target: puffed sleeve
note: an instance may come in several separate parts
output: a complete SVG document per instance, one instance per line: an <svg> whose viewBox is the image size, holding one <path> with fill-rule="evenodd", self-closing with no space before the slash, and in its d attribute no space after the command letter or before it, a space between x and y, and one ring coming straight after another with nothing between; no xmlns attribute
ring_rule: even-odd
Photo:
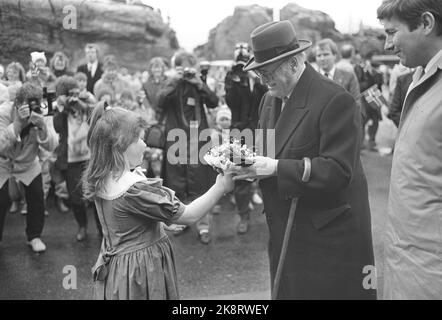
<svg viewBox="0 0 442 320"><path fill-rule="evenodd" d="M145 181L142 181L135 184L125 192L125 194L116 202L116 209L148 219L156 221L163 222L167 224L171 224L181 216L185 210L185 206L175 195L174 191L163 186L157 186Z"/></svg>

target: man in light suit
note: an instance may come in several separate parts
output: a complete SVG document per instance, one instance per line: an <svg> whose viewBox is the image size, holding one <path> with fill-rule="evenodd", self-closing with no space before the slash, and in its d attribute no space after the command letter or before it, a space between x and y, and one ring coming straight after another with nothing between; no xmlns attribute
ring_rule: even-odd
<svg viewBox="0 0 442 320"><path fill-rule="evenodd" d="M270 233L269 250L271 281L281 284L273 287L272 296L276 299L376 299L376 290L364 285L364 269L374 264L367 184L359 156L361 128L361 119L354 98L339 85L322 76L307 63L303 52L311 46L311 41L297 39L294 28L289 21L267 23L255 29L250 36L254 55L243 70L253 70L270 89L261 100L259 127L267 133L274 133L274 139L266 139L262 156L257 156L252 166L241 168L235 179L259 179L264 199L264 208ZM280 281L275 281L278 265L282 266ZM287 229L288 218L294 213L294 224ZM281 252L285 252L285 263L279 263ZM291 235L287 245L283 246L286 235Z"/></svg>
<svg viewBox="0 0 442 320"><path fill-rule="evenodd" d="M87 63L79 66L77 69L77 72L81 72L87 75L87 83L86 90L93 94L94 84L102 77L103 71L102 65L99 61L98 56L99 58L99 50L97 45L93 44L87 44L85 48L85 52Z"/></svg>
<svg viewBox="0 0 442 320"><path fill-rule="evenodd" d="M316 59L319 68L319 72L326 77L334 81L340 85L349 92L358 103L359 105L360 94L360 90L358 81L354 72L350 72L340 68L337 68L336 63L339 54L337 45L330 39L323 39L318 42L315 47Z"/></svg>
<svg viewBox="0 0 442 320"><path fill-rule="evenodd" d="M399 56L403 65L410 68L417 68L403 105L392 164L388 211L386 225L384 249L384 299L442 299L442 69L442 2L438 0L385 0L378 9L378 17L384 26L387 35L385 49L392 50Z"/></svg>

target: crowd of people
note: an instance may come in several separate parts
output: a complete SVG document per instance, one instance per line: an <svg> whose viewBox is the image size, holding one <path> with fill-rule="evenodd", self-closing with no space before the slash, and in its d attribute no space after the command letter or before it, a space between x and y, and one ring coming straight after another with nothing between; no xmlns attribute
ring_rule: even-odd
<svg viewBox="0 0 442 320"><path fill-rule="evenodd" d="M19 62L12 62L7 65L0 78L2 124L1 147L2 168L1 231L8 211L12 214L19 212L28 217L28 229L32 229L33 221L38 220L38 231L27 231L28 241L34 251L41 252L47 248L41 239L45 216L49 216L46 203L50 194L54 197L57 210L64 212L72 211L78 224L76 239L81 242L87 238L88 210L93 212L99 233L102 237L102 230L95 206L84 198L81 186L81 176L91 156L87 141L91 112L97 105L105 103L110 106L119 107L136 112L144 119L147 128L157 127L165 137L168 131L178 128L189 131L191 126L197 125L199 132L210 127L216 132L225 121L233 122L231 128L256 128L259 101L265 91L265 87L241 69L251 54L247 44L241 44L235 49L236 63L226 79L227 90L224 85L227 69L221 77L224 83L220 83L220 68L210 71L204 63L199 63L195 55L179 50L170 61L163 57L154 57L147 64L147 70L130 75L126 68L120 66L115 56L109 55L100 58L99 46L87 43L84 50L86 63L78 66L74 72L65 53L57 51L49 61L44 52L31 52L30 57L30 68L27 72ZM147 177L164 179L165 185L175 190L183 203L189 203L209 189L216 177L208 165L170 164L164 156L173 143L163 139L163 146L154 141L145 151L142 167ZM251 192L250 186L231 195L230 201L238 204L241 218L238 228L241 235L247 232L249 215L254 205L262 203L256 183ZM210 227L210 216L206 216L196 223L199 239L207 245L211 240ZM185 226L173 225L167 228L177 236L185 230ZM29 111L29 115L21 117L18 111L22 106ZM47 136L44 141L36 138L43 129ZM34 117L40 119L42 130L34 123ZM30 145L28 154L24 155L25 145ZM29 192L39 197L25 196ZM231 107L233 114L224 112ZM219 212L219 205L212 211ZM202 147L203 142L199 142L198 149ZM21 135L23 140L16 139Z"/></svg>
<svg viewBox="0 0 442 320"><path fill-rule="evenodd" d="M104 103L134 111L142 116L148 127L158 126L164 135L175 127L188 131L195 123L199 131L212 127L214 134L212 139L224 129L256 130L258 122L258 110L261 99L267 89L254 73L244 71L243 67L251 56L249 44L238 42L232 55L233 59L231 69L220 73L220 69L210 68L210 63L200 61L192 54L182 51L177 52L169 62L163 57L154 57L147 65L147 69L131 75L126 68L119 65L116 56L108 55L100 59L100 48L94 44L87 44L84 51L86 63L78 66L75 73L65 52L55 52L49 62L44 52L31 52L28 72L19 62L11 62L6 67L0 66L1 111L5 121L2 125L2 158L4 170L2 174L2 205L1 230L6 212L27 214L28 224L27 234L29 242L35 251L45 251L45 246L40 237L44 222L44 217L49 215L45 202L52 187L57 209L62 212L67 212L71 209L79 226L76 237L79 242L87 237L87 208L93 210L99 234L103 235L94 205L84 200L81 188L81 175L90 157L87 141L90 114L97 104ZM363 59L350 43L340 47L330 39L322 39L309 52L311 64L319 73L343 86L356 99L361 112L363 129L368 126L368 140L362 146L376 151L376 135L379 121L383 119L382 105L371 102L364 93L375 85L385 95L390 95L384 84L390 73L381 74L378 62L372 61L373 54ZM185 203L189 203L205 192L213 183L215 176L207 165L172 164L166 160L165 155L174 142L165 141L163 146L155 145L146 149L143 166L147 177L163 177L165 185L176 191L179 198ZM29 142L21 141L23 145L32 143L32 149L26 159L23 154L23 146L17 147L14 135L7 136L9 125L22 119L14 113L19 104L28 105L28 99L34 99L43 106L36 109L29 109L34 117L42 118L41 126L47 125L48 138L44 141L28 138ZM239 180L229 201L237 205L240 218L237 228L239 235L248 232L250 215L255 205L262 203L257 184ZM390 89L392 93L391 106L388 116L398 125L402 102L405 98L407 84L411 83L411 71L403 67L400 72L392 72ZM211 241L209 214L195 224L201 242L207 244ZM40 129L33 123L14 126L16 136L21 134L21 127ZM167 228L178 236L187 226L173 225ZM31 195L43 194L42 199L26 195L31 190L38 190ZM34 221L38 221L38 231L32 232ZM220 210L218 205L212 212L216 214ZM198 149L202 148L203 142L199 142ZM190 148L187 157L191 154Z"/></svg>

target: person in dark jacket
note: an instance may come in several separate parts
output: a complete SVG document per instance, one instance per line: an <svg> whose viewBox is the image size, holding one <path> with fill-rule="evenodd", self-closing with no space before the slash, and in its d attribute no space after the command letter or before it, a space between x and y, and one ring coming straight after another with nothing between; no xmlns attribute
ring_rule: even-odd
<svg viewBox="0 0 442 320"><path fill-rule="evenodd" d="M361 119L354 98L339 85L316 72L306 61L304 52L313 44L309 41L297 39L293 25L288 20L263 24L252 32L251 39L254 56L245 66L244 70L254 70L270 89L261 101L259 127L267 133L274 132L274 139L267 138L262 156L257 156L252 166L240 169L235 179L259 179L264 199L264 209L269 229L269 250L271 283L279 283L279 287L273 286L272 295L274 299L376 299L376 290L367 280L367 268L374 270L374 258L372 242L370 210L367 183L359 155L361 128ZM282 272L278 282L276 277L281 252L285 252L285 263L281 264ZM288 226L288 217L294 214L294 224ZM290 235L289 241L284 243L285 235Z"/></svg>
<svg viewBox="0 0 442 320"><path fill-rule="evenodd" d="M375 140L379 125L379 123L382 119L381 109L373 107L368 103L362 93L374 85L377 85L378 89L382 92L383 78L382 74L375 69L379 66L377 63L371 61L372 54L369 54L366 61L360 63L355 66L355 73L359 82L361 94L363 121L362 125L363 129L363 141L365 144L365 128L371 119L371 123L367 129L369 138L368 141L367 146L369 150L376 150L376 144ZM363 143L362 148L366 147Z"/></svg>
<svg viewBox="0 0 442 320"><path fill-rule="evenodd" d="M399 125L403 104L408 91L409 86L412 82L414 72L409 72L409 73L402 75L398 77L396 86L389 109L388 118L392 120L397 128Z"/></svg>
<svg viewBox="0 0 442 320"><path fill-rule="evenodd" d="M93 93L95 83L100 80L103 74L103 70L102 65L99 61L99 50L97 45L93 44L87 44L85 48L85 52L87 63L79 66L77 69L77 72L81 72L87 75L87 91Z"/></svg>
<svg viewBox="0 0 442 320"><path fill-rule="evenodd" d="M166 141L164 152L162 174L165 186L175 190L178 198L185 203L189 203L205 193L213 183L214 174L211 167L201 163L198 156L201 149L208 141L199 141L198 137L201 131L209 128L204 107L213 108L218 107L218 97L204 84L196 73L197 60L192 54L185 52L177 52L171 61L176 71L176 74L160 93L158 106L165 118L165 135L171 135L172 141ZM211 241L209 230L209 217L208 215L197 223L198 234L202 243L206 244ZM175 141L176 137L181 138L178 143L185 146L185 150L176 147L177 142ZM185 140L179 134L185 132Z"/></svg>
<svg viewBox="0 0 442 320"><path fill-rule="evenodd" d="M242 69L250 58L249 48L247 43L237 43L234 54L235 64L227 74L225 80L226 102L232 113L232 123L231 128L241 130L239 131L248 130L253 131L254 128L251 127L251 113L254 103L250 77L248 73ZM244 234L249 230L249 225L251 206L249 206L252 198L252 182L248 181L237 181L235 184L234 196L240 218L237 228L238 234ZM249 148L254 146L248 146Z"/></svg>
<svg viewBox="0 0 442 320"><path fill-rule="evenodd" d="M266 86L262 84L260 79L256 77L254 83L252 93L252 106L250 112L250 127L254 129L256 129L258 125L259 115L259 106L263 97L268 90Z"/></svg>

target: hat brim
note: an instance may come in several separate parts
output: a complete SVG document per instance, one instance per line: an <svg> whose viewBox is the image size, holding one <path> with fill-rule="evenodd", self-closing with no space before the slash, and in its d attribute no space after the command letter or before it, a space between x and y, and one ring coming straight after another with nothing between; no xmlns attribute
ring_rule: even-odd
<svg viewBox="0 0 442 320"><path fill-rule="evenodd" d="M243 68L244 71L249 71L268 65L290 56L295 55L308 49L312 46L312 42L307 40L298 40L300 47L294 50L285 53L261 63L257 63L253 57L249 60Z"/></svg>

